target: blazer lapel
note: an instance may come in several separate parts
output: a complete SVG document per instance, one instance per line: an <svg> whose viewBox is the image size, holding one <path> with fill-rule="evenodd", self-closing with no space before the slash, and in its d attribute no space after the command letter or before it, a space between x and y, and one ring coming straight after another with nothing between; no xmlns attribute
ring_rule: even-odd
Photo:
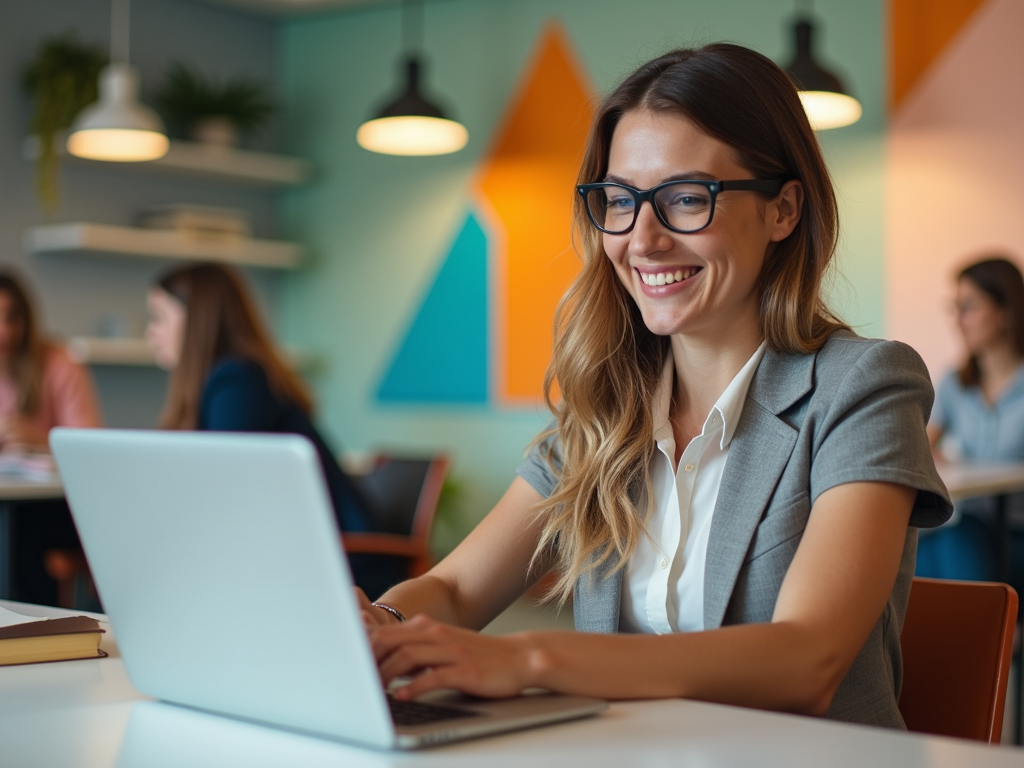
<svg viewBox="0 0 1024 768"><path fill-rule="evenodd" d="M705 567L704 603L704 623L707 630L721 625L739 573L753 537L775 488L789 460L797 438L797 431L777 416L810 390L813 382L814 355L792 356L766 351L750 388L740 421L731 441L710 530Z"/></svg>
<svg viewBox="0 0 1024 768"><path fill-rule="evenodd" d="M619 561L617 556L612 555L605 563L579 578L575 586L573 606L575 627L577 631L597 633L617 633L619 625L620 603L623 573L621 569L611 574Z"/></svg>

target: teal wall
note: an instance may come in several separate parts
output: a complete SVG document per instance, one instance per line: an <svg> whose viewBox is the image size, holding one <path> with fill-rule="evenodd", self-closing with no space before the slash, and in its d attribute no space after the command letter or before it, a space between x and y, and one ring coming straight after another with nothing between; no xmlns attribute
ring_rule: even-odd
<svg viewBox="0 0 1024 768"><path fill-rule="evenodd" d="M385 446L449 449L455 461L453 470L463 486L462 525L440 531L442 549L490 508L510 481L524 448L547 418L541 409L498 410L486 405L416 407L377 403L376 390L463 220L476 167L485 154L547 21L561 22L595 90L604 92L636 64L674 46L724 40L746 44L781 62L790 58L792 0L435 0L425 3L425 41L428 88L468 126L471 138L465 151L441 158L399 158L371 154L355 145L355 129L396 87L400 49L399 5L372 6L337 14L290 21L283 25L279 42L287 149L310 159L319 168L316 183L285 198L284 219L289 236L304 241L314 256L309 268L286 279L278 315L282 339L321 352L331 363L313 380L320 400L320 419L331 436L351 450ZM866 335L882 334L882 135L884 120L883 0L817 0L820 57L840 73L864 105L865 117L855 126L821 135L839 193L844 227L832 297L840 313Z"/></svg>

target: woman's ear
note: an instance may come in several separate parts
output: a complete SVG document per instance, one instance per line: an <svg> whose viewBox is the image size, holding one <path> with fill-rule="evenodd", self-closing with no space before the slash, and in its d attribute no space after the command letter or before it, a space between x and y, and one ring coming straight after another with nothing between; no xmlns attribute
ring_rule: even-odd
<svg viewBox="0 0 1024 768"><path fill-rule="evenodd" d="M780 242L791 234L800 220L804 199L804 190L801 182L795 179L786 182L768 209L771 242Z"/></svg>

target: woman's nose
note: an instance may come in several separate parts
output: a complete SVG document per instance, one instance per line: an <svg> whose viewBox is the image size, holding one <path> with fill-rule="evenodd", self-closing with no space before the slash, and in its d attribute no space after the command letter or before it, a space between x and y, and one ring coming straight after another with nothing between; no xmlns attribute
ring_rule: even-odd
<svg viewBox="0 0 1024 768"><path fill-rule="evenodd" d="M651 203L645 200L641 205L631 234L630 249L634 255L643 255L664 250L671 246L672 240L671 233L660 221Z"/></svg>

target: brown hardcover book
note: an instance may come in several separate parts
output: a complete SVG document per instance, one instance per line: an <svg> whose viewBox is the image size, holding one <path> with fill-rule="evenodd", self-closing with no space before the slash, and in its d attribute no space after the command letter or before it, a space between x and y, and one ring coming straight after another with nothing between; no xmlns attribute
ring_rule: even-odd
<svg viewBox="0 0 1024 768"><path fill-rule="evenodd" d="M97 620L83 616L42 620L0 627L0 665L10 665L103 657L108 654L98 648L104 631Z"/></svg>

